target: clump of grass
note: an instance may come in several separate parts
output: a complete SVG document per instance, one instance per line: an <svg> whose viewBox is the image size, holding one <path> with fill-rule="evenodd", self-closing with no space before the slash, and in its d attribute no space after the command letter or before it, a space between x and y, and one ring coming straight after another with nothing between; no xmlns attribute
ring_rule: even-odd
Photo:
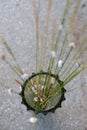
<svg viewBox="0 0 87 130"><path fill-rule="evenodd" d="M33 10L34 10L34 14L36 29L36 72L35 72L30 76L24 73L18 64L15 57L7 42L3 39L1 39L2 43L7 49L9 53L12 57L16 64L12 65L7 59L5 55L1 52L0 53L0 58L2 58L6 63L10 65L10 66L16 73L22 81L22 83L17 80L16 81L17 83L21 85L22 90L20 94L22 96L23 102L24 103L26 104L27 108L31 108L36 112L41 112L48 111L52 109L56 106L60 106L62 101L64 100L65 86L69 83L79 74L85 69L87 68L87 64L83 64L79 63L77 67L75 66L78 60L84 52L85 49L87 49L87 46L81 46L81 44L79 44L79 38L70 42L69 42L68 38L69 36L73 31L74 26L80 5L80 0L76 0L76 4L71 17L70 20L68 28L66 29L62 44L60 49L60 43L65 26L66 20L68 16L70 9L72 6L73 0L67 0L66 6L61 20L61 24L57 31L57 22L55 19L53 23L52 33L52 37L50 43L50 47L49 45L51 55L49 59L49 63L46 69L44 71L44 67L46 64L46 50L48 38L49 30L48 31L51 14L52 5L53 1L52 0L48 0L48 4L46 18L45 31L41 32L40 33L39 22L39 14L36 4L35 0L32 0ZM85 41L87 40L84 37Z"/></svg>

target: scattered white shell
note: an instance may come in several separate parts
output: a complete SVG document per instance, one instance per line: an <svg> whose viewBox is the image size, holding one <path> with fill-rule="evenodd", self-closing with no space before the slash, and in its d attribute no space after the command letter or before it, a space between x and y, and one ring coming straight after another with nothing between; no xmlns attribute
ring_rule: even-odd
<svg viewBox="0 0 87 130"><path fill-rule="evenodd" d="M41 88L42 91L44 89L44 85L42 85Z"/></svg>
<svg viewBox="0 0 87 130"><path fill-rule="evenodd" d="M60 23L59 30L61 31L63 29L63 25L61 24Z"/></svg>
<svg viewBox="0 0 87 130"><path fill-rule="evenodd" d="M19 91L21 92L22 91L22 87L20 85L19 87Z"/></svg>
<svg viewBox="0 0 87 130"><path fill-rule="evenodd" d="M21 78L25 80L27 80L29 76L28 74L24 73L25 74L21 75Z"/></svg>
<svg viewBox="0 0 87 130"><path fill-rule="evenodd" d="M58 62L58 67L61 68L63 64L63 62L64 61L60 60Z"/></svg>
<svg viewBox="0 0 87 130"><path fill-rule="evenodd" d="M44 89L44 85L39 84L38 86L39 90L43 90Z"/></svg>
<svg viewBox="0 0 87 130"><path fill-rule="evenodd" d="M35 117L31 117L29 120L30 123L36 123L37 122L37 118Z"/></svg>
<svg viewBox="0 0 87 130"><path fill-rule="evenodd" d="M9 88L8 91L9 94L12 94L13 93L13 89L11 88Z"/></svg>
<svg viewBox="0 0 87 130"><path fill-rule="evenodd" d="M38 101L38 97L34 97L34 101L37 102Z"/></svg>
<svg viewBox="0 0 87 130"><path fill-rule="evenodd" d="M40 101L43 102L43 100L44 99L40 98Z"/></svg>
<svg viewBox="0 0 87 130"><path fill-rule="evenodd" d="M55 51L51 51L51 55L54 59L56 56L56 55Z"/></svg>
<svg viewBox="0 0 87 130"><path fill-rule="evenodd" d="M54 78L51 78L51 82L52 84L56 81L55 80Z"/></svg>
<svg viewBox="0 0 87 130"><path fill-rule="evenodd" d="M37 94L37 90L33 87L32 88L33 93Z"/></svg>
<svg viewBox="0 0 87 130"><path fill-rule="evenodd" d="M75 48L76 46L74 42L71 42L69 45L70 48Z"/></svg>

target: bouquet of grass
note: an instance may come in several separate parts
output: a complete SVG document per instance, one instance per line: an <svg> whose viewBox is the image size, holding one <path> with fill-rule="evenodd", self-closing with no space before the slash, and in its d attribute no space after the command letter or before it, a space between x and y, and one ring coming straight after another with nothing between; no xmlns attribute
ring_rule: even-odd
<svg viewBox="0 0 87 130"><path fill-rule="evenodd" d="M82 47L80 43L79 42L79 38L75 39L74 37L72 41L69 41L69 36L72 35L73 29L76 19L77 14L80 6L80 0L77 0L74 8L72 14L71 18L70 18L68 27L66 29L66 21L71 8L73 4L73 0L67 0L66 6L62 17L60 26L58 28L57 26L57 22L58 21L54 20L52 26L52 31L50 40L48 39L49 33L49 27L50 17L52 6L53 0L48 0L46 19L44 30L40 31L40 25L39 27L40 19L39 15L40 11L40 2L42 1L39 1L38 5L38 9L35 0L32 0L33 10L34 10L34 14L36 29L36 63L35 68L36 66L36 71L31 74L33 75L25 74L23 71L20 67L16 60L15 56L12 51L7 42L2 38L1 37L1 42L5 47L8 51L9 53L12 57L16 64L15 65L11 64L4 54L5 53L0 52L0 57L10 66L12 70L16 72L16 73L19 77L21 81L16 80L17 83L21 85L22 90L20 94L22 98L22 102L26 105L28 109L33 109L36 113L41 112L45 113L46 112L50 111L54 111L56 107L60 107L61 106L61 102L65 99L64 94L66 91L64 87L69 83L81 72L85 69L87 68L87 64L80 64L79 59L84 52L87 48L87 46L83 45ZM49 57L47 57L47 54L49 50ZM60 42L61 40L62 38L62 43ZM63 37L62 33L63 34L65 35ZM85 43L85 39L84 37L84 41Z"/></svg>

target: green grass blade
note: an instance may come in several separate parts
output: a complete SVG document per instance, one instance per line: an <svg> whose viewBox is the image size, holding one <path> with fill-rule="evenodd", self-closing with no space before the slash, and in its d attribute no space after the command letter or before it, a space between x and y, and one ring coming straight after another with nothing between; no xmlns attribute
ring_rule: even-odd
<svg viewBox="0 0 87 130"><path fill-rule="evenodd" d="M6 40L2 37L0 37L1 43L2 44L3 44L5 48L6 48L8 52L12 57L15 61L16 59L11 49Z"/></svg>

